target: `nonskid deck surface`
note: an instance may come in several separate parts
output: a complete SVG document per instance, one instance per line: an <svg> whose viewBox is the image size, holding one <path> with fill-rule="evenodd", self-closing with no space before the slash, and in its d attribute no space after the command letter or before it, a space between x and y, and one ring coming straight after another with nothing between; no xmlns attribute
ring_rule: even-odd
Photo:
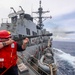
<svg viewBox="0 0 75 75"><path fill-rule="evenodd" d="M19 75L36 75L35 71L34 73L27 65L28 69L28 71L20 72L19 71Z"/></svg>
<svg viewBox="0 0 75 75"><path fill-rule="evenodd" d="M19 75L40 75L33 67L32 68L30 64L28 64L28 61L27 63L25 59L22 63L22 61L19 57L18 65Z"/></svg>

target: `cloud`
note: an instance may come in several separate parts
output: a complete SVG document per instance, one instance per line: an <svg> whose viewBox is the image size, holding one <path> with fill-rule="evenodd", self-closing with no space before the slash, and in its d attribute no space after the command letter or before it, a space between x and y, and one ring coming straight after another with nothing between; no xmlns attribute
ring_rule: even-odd
<svg viewBox="0 0 75 75"><path fill-rule="evenodd" d="M0 3L0 7L2 7L7 8L12 6L15 7L20 4L21 0L1 0Z"/></svg>
<svg viewBox="0 0 75 75"><path fill-rule="evenodd" d="M69 29L73 28L74 30L75 26L75 11L73 11L73 12L62 15L55 17L51 20L48 19L45 23L44 23L46 27L56 27L63 28L66 29L64 28L68 29L71 28ZM46 24L47 24L47 25L46 26Z"/></svg>
<svg viewBox="0 0 75 75"><path fill-rule="evenodd" d="M51 5L50 6L51 13L53 17L56 16L62 15L66 13L68 13L74 10L75 10L75 3L74 5L75 0L50 0L50 3L47 3ZM45 8L47 8L46 6Z"/></svg>
<svg viewBox="0 0 75 75"><path fill-rule="evenodd" d="M57 39L58 38L58 39L62 39L63 38L63 40L68 39L70 40L70 39L74 39L75 36L75 11L62 15L55 17L52 20L50 20L49 19L44 23L46 28L47 28L47 30L49 30L49 31L54 33L54 37ZM73 33L68 33L68 32L73 32ZM65 32L67 32L65 33ZM66 33L67 33L67 34Z"/></svg>
<svg viewBox="0 0 75 75"><path fill-rule="evenodd" d="M42 5L40 6L42 6L44 10L48 10L46 9L50 10L50 14L54 17L55 16L63 14L62 15L64 14L72 11L75 10L75 0L42 0ZM33 12L35 9L35 11L38 10L39 4L39 0L1 0L0 3L0 7L5 10L6 9L8 9L7 11L9 11L9 8L12 6L13 7L16 9L18 9L18 7L19 5L23 7L25 11L26 12L31 14L31 8ZM6 12L5 14L7 14ZM47 15L47 14L46 13L46 15Z"/></svg>

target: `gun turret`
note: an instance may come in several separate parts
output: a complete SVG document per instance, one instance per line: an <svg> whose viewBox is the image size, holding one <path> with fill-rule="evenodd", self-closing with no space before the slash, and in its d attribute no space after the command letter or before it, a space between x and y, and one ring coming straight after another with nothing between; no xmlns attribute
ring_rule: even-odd
<svg viewBox="0 0 75 75"><path fill-rule="evenodd" d="M19 35L19 37L15 36L14 35L13 40L18 41L20 41L26 38L30 38L28 39L33 38L46 36L52 36L54 34L50 33L50 34L46 34L40 35L29 36L25 36Z"/></svg>

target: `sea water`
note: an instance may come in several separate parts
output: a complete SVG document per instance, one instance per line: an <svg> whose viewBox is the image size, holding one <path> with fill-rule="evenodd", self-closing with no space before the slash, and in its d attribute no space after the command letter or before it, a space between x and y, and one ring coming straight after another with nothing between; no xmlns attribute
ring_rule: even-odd
<svg viewBox="0 0 75 75"><path fill-rule="evenodd" d="M57 75L75 75L75 42L71 42L57 41L53 41L52 45L53 44L52 46L54 50L55 58L57 62L58 72L57 70Z"/></svg>

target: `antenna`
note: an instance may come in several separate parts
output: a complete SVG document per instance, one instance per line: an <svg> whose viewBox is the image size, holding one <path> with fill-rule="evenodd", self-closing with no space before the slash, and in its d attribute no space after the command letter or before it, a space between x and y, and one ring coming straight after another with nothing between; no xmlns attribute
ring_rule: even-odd
<svg viewBox="0 0 75 75"><path fill-rule="evenodd" d="M20 7L22 11L24 11L22 7L20 6L18 7Z"/></svg>
<svg viewBox="0 0 75 75"><path fill-rule="evenodd" d="M12 8L15 14L16 12L13 7L10 7L11 10Z"/></svg>
<svg viewBox="0 0 75 75"><path fill-rule="evenodd" d="M39 1L39 5L41 8L41 0Z"/></svg>
<svg viewBox="0 0 75 75"><path fill-rule="evenodd" d="M41 0L39 2L39 6L38 11L34 12L31 13L34 13L39 14L39 17L33 17L34 19L38 19L38 27L36 28L42 29L44 25L43 26L43 21L44 21L49 18L51 19L52 17L53 16L43 17L42 14L49 13L51 11L43 11L43 8L41 6Z"/></svg>

